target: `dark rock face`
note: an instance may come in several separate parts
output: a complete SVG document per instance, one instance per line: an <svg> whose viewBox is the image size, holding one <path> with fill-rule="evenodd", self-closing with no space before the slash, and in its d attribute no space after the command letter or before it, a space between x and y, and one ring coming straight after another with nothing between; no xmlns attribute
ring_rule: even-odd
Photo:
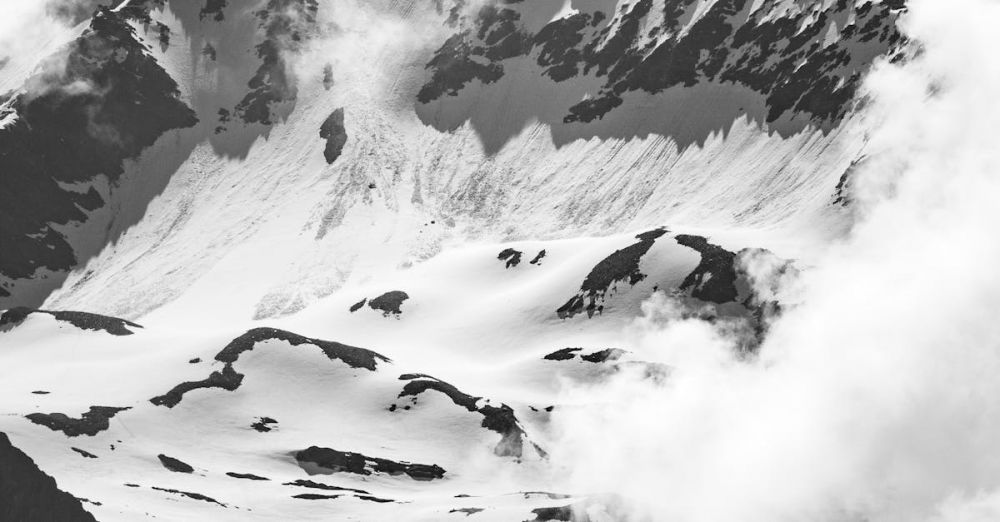
<svg viewBox="0 0 1000 522"><path fill-rule="evenodd" d="M623 350L614 348L610 348L591 353L586 355L581 355L581 360L593 363L600 363L617 360L626 352Z"/></svg>
<svg viewBox="0 0 1000 522"><path fill-rule="evenodd" d="M674 86L691 86L701 82L730 82L744 85L766 96L769 122L789 111L799 112L821 121L841 118L859 85L861 75L876 57L899 47L904 40L895 23L904 2L866 2L857 8L842 0L817 13L809 9L769 17L774 6L767 2L748 14L750 0L725 0L716 2L689 27L681 31L698 4L693 0L667 0L661 22L643 33L645 22L652 16L653 0L638 0L616 15L617 24L610 24L604 11L581 12L550 22L533 35L525 31L516 7L499 3L482 7L471 28L449 38L427 66L433 76L417 96L422 104L458 91L475 78L489 85L504 75L504 59L526 56L543 69L542 74L557 82L589 74L604 80L598 95L570 107L565 122L587 122L601 117L622 103L621 94L631 91L659 92ZM825 39L835 19L851 13L855 15L854 23L841 28L838 40L827 45Z"/></svg>
<svg viewBox="0 0 1000 522"><path fill-rule="evenodd" d="M550 82L525 82L523 88L514 74L502 88L515 88L515 96L543 89L558 106L550 112L539 108L516 123L536 118L551 125L576 124L573 129L553 129L553 136L590 137L603 132L600 128L581 127L577 124L599 121L626 104L631 93L658 95L675 88L689 92L694 105L714 106L713 124L695 131L665 122L637 130L637 135L653 132L675 137L682 147L704 140L713 131L728 129L734 121L748 115L759 124L790 132L814 125L826 130L838 124L851 108L863 76L879 56L897 56L906 42L896 24L905 1L826 2L823 7L800 3L788 10L779 1L721 0L696 13L703 4L694 0L665 0L662 6L651 0L636 0L610 13L599 3L575 5L576 13L552 20L537 30L522 16L536 6L500 0L490 1L443 43L426 66L429 77L417 96L418 109L435 101L445 105L472 84L482 84L487 93L512 70L546 77ZM714 105L720 87L749 96L754 107ZM421 115L424 122L443 130L458 128L463 120L437 112ZM489 150L497 150L510 136L484 138Z"/></svg>
<svg viewBox="0 0 1000 522"><path fill-rule="evenodd" d="M199 18L203 19L210 18L218 22L224 21L224 10L227 4L227 0L206 0L204 6L199 13Z"/></svg>
<svg viewBox="0 0 1000 522"><path fill-rule="evenodd" d="M166 488L154 487L150 488L154 490L173 494L197 500L216 504L223 507L227 507L226 505L212 498L202 494L194 492L189 492Z"/></svg>
<svg viewBox="0 0 1000 522"><path fill-rule="evenodd" d="M91 453L81 449L73 447L69 448L75 452L79 454L83 457L86 458L94 459L98 458L97 456Z"/></svg>
<svg viewBox="0 0 1000 522"><path fill-rule="evenodd" d="M170 471L181 473L193 473L194 468L186 463L175 458L160 454L158 458L163 466Z"/></svg>
<svg viewBox="0 0 1000 522"><path fill-rule="evenodd" d="M14 307L0 315L0 328L10 325L17 325L33 313L47 314L53 316L57 321L70 323L77 328L85 330L101 331L118 336L132 335L134 332L128 328L142 328L142 326L123 319L84 312L66 311L53 311L39 310L22 307Z"/></svg>
<svg viewBox="0 0 1000 522"><path fill-rule="evenodd" d="M91 406L88 412L82 414L81 418L73 418L61 413L44 414L40 413L33 413L25 416L32 422L46 427L54 431L60 431L69 437L76 437L82 435L93 436L102 431L107 430L110 426L109 420L119 413L131 409L127 407Z"/></svg>
<svg viewBox="0 0 1000 522"><path fill-rule="evenodd" d="M304 493L302 494L293 495L292 498L307 500L317 500L336 499L344 495L327 495L311 493Z"/></svg>
<svg viewBox="0 0 1000 522"><path fill-rule="evenodd" d="M572 317L585 311L589 317L602 312L607 293L618 283L623 282L633 286L647 277L640 272L638 266L642 257L653 245L656 239L667 233L665 229L660 228L637 235L638 242L615 252L597 264L583 281L580 292L557 310L558 316L563 319Z"/></svg>
<svg viewBox="0 0 1000 522"><path fill-rule="evenodd" d="M737 278L735 263L736 254L710 243L704 237L688 235L678 235L675 239L680 244L698 251L701 255L701 260L699 264L684 280L680 286L680 290L689 292L692 297L705 301L719 304L736 300L738 293L735 283Z"/></svg>
<svg viewBox="0 0 1000 522"><path fill-rule="evenodd" d="M227 472L226 475L234 478L241 479L259 481L267 481L271 479L253 474L245 473Z"/></svg>
<svg viewBox="0 0 1000 522"><path fill-rule="evenodd" d="M33 460L11 444L6 434L0 432L0 520L12 521L63 522L96 522L95 518L83 508L81 502L69 494L58 489L56 481L37 467Z"/></svg>
<svg viewBox="0 0 1000 522"><path fill-rule="evenodd" d="M374 310L381 311L387 318L390 314L398 316L402 313L401 308L402 303L409 298L408 293L401 291L389 291L369 301L368 306Z"/></svg>
<svg viewBox="0 0 1000 522"><path fill-rule="evenodd" d="M295 346L306 344L318 346L330 360L338 360L353 368L361 368L371 371L375 371L379 362L391 362L388 358L372 351L335 342L309 338L291 332L270 328L254 328L232 341L214 357L217 361L234 364L242 353L252 350L257 343L269 340L280 340Z"/></svg>
<svg viewBox="0 0 1000 522"><path fill-rule="evenodd" d="M578 357L583 361L593 363L600 363L617 361L627 351L616 348L611 348L600 350L587 354L582 354L582 348L565 348L551 353L544 357L545 360L560 361L572 360Z"/></svg>
<svg viewBox="0 0 1000 522"><path fill-rule="evenodd" d="M471 412L477 412L483 416L482 427L495 432L501 435L501 440L494 449L494 453L500 456L521 457L525 433L516 418L513 409L503 403L499 407L488 404L477 406L483 398L472 396L460 391L453 385L426 375L412 374L405 374L400 376L400 380L408 381L399 395L400 398L410 396L415 398L428 390L435 390L447 396L457 405L462 407Z"/></svg>
<svg viewBox="0 0 1000 522"><path fill-rule="evenodd" d="M274 105L294 101L297 95L297 88L289 65L282 54L286 51L296 51L315 28L318 5L317 0L268 0L266 6L255 13L260 22L260 27L264 35L264 40L256 46L257 55L261 60L261 64L256 73L247 84L250 90L235 108L235 112L245 123L273 124L273 116L272 109Z"/></svg>
<svg viewBox="0 0 1000 522"><path fill-rule="evenodd" d="M39 269L66 271L77 263L76 255L64 236L52 226L85 221L89 213L105 204L104 197L93 188L71 189L65 185L90 183L102 175L114 183L123 172L123 160L135 157L168 130L193 126L197 121L194 112L180 100L178 86L143 47L123 15L103 9L93 18L90 27L63 52L42 63L40 72L27 81L23 92L0 105L0 114L5 113L14 121L0 129L0 212L0 244L4 244L4 255L0 257L0 275L13 280L30 277Z"/></svg>
<svg viewBox="0 0 1000 522"><path fill-rule="evenodd" d="M367 302L367 298L363 298L362 300L356 303L349 308L349 312L353 313L357 311L363 307L366 303Z"/></svg>
<svg viewBox="0 0 1000 522"><path fill-rule="evenodd" d="M445 470L436 465L415 464L365 456L361 454L341 451L316 446L312 446L297 453L296 458L300 465L306 465L307 471L314 466L333 473L344 472L362 475L370 475L374 473L383 473L391 475L399 475L404 474L414 479L423 481L443 478Z"/></svg>
<svg viewBox="0 0 1000 522"><path fill-rule="evenodd" d="M548 354L543 358L546 360L552 360L557 361L570 360L576 357L576 352L582 351L582 348L564 348Z"/></svg>
<svg viewBox="0 0 1000 522"><path fill-rule="evenodd" d="M588 522L592 519L583 510L576 511L573 504L565 506L537 508L532 510L532 514L536 517L525 521L526 522L551 522L555 521L570 522Z"/></svg>
<svg viewBox="0 0 1000 522"><path fill-rule="evenodd" d="M327 142L324 149L324 156L328 164L332 164L341 154L348 138L344 124L344 108L338 108L331 113L321 126L319 136Z"/></svg>
<svg viewBox="0 0 1000 522"><path fill-rule="evenodd" d="M502 251L498 254L498 259L506 262L505 268L515 267L520 263L523 253L519 251L515 250L511 248L507 248Z"/></svg>
<svg viewBox="0 0 1000 522"><path fill-rule="evenodd" d="M198 389L216 388L234 392L242 383L244 376L235 371L229 363L220 371L215 371L210 374L209 377L200 381L189 381L179 384L163 395L152 398L150 402L155 405L171 408L180 403L185 393Z"/></svg>
<svg viewBox="0 0 1000 522"><path fill-rule="evenodd" d="M293 486L332 491L346 491L361 494L370 494L367 491L358 489L348 488L324 484L310 480L300 479L291 482L287 482L282 485Z"/></svg>
<svg viewBox="0 0 1000 522"><path fill-rule="evenodd" d="M154 404L171 408L179 404L186 393L195 389L218 388L234 392L242 383L244 375L236 371L233 366L238 360L242 353L252 350L259 341L280 340L295 346L306 344L319 347L329 359L340 361L352 368L360 368L372 371L376 371L378 362L391 362L388 358L372 351L335 342L309 338L287 331L270 328L254 328L234 339L215 356L215 360L226 364L221 371L212 372L209 377L201 381L181 383L165 394L149 400Z"/></svg>
<svg viewBox="0 0 1000 522"><path fill-rule="evenodd" d="M529 263L533 265L539 265L541 264L541 260L546 256L546 250L542 249L544 250L539 251L536 255Z"/></svg>
<svg viewBox="0 0 1000 522"><path fill-rule="evenodd" d="M256 431L262 433L270 432L274 429L271 425L279 423L278 421L272 418L268 417L261 417L250 426Z"/></svg>

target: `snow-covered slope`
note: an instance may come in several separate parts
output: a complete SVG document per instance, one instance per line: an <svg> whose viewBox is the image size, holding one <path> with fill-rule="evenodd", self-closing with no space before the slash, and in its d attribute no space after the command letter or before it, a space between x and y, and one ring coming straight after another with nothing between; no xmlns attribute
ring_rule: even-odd
<svg viewBox="0 0 1000 522"><path fill-rule="evenodd" d="M501 1L133 0L114 10L101 9L67 36L63 50L40 49L35 73L0 66L0 86L17 86L0 105L0 308L0 363L15 371L0 380L0 430L100 520L399 520L568 520L570 513L622 517L620 499L591 491L566 491L561 471L549 465L552 414L580 406L562 403L565 383L595 383L624 372L662 380L671 372L662 356L629 333L654 303L669 299L678 315L717 324L751 354L781 306L769 288L784 275L804 267L851 224L851 208L843 203L850 171L865 154L867 125L857 97L859 82L875 61L897 56L904 42L894 23L904 7L896 1L642 0L635 2L541 0Z"/></svg>

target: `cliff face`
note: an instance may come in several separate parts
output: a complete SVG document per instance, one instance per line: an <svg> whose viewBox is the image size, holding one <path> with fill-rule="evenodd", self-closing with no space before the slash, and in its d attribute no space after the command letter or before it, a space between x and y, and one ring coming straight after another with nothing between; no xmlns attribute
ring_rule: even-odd
<svg viewBox="0 0 1000 522"><path fill-rule="evenodd" d="M32 459L12 445L6 434L0 432L0 520L9 521L54 522L96 522L95 518L81 506L81 502L66 492L59 490L55 480L37 467Z"/></svg>
<svg viewBox="0 0 1000 522"><path fill-rule="evenodd" d="M106 197L93 187L101 176L112 184L123 174L123 162L140 154L168 130L193 126L197 120L192 110L180 100L178 85L138 40L125 15L105 10L96 13L89 28L63 51L43 62L38 73L28 80L21 92L0 106L0 181L5 189L0 195L0 240L5 248L0 262L0 275L14 280L32 277L40 268L58 272L74 267L79 259L60 227L87 220L90 213L106 205ZM0 298L8 293L0 284Z"/></svg>
<svg viewBox="0 0 1000 522"><path fill-rule="evenodd" d="M431 77L418 94L420 104L440 105L474 85L494 86L512 74L520 83L529 80L566 94L558 117L550 123L584 124L601 120L628 106L630 96L659 94L669 90L717 86L753 93L753 112L748 104L731 108L730 121L748 113L762 124L835 126L849 111L863 77L877 57L895 54L905 40L895 22L906 7L903 1L877 2L870 0L826 2L723 0L708 2L697 0L643 0L619 5L575 1L570 10L549 20L539 17L534 3L508 0L488 4L460 24L427 65ZM455 128L460 122L437 120L436 125Z"/></svg>

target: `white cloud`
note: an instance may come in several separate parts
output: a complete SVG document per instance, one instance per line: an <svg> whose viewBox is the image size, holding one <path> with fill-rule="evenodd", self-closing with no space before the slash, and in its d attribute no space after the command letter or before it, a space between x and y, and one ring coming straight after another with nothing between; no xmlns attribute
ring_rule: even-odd
<svg viewBox="0 0 1000 522"><path fill-rule="evenodd" d="M644 321L636 329L655 360L669 360L675 369L662 385L625 377L600 388L567 388L567 401L595 403L592 408L557 410L556 420L561 436L552 456L568 477L564 487L600 492L616 492L630 498L636 514L680 522L869 520L875 522L927 520L959 522L997 519L997 498L989 493L1000 488L1000 276L1000 242L995 239L1000 223L1000 150L998 140L1000 65L994 55L995 20L1000 19L1000 2L988 0L913 0L904 24L909 34L924 45L924 52L905 66L881 66L869 77L871 134L870 155L855 185L862 215L848 238L835 245L799 279L801 303L775 323L757 361L743 364L723 355L726 339L692 322L676 320L653 329ZM649 314L666 305L653 303Z"/></svg>

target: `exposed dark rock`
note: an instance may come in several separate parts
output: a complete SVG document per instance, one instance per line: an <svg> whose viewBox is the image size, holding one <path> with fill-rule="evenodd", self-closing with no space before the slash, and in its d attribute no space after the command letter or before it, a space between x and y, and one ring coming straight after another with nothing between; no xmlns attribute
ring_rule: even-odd
<svg viewBox="0 0 1000 522"><path fill-rule="evenodd" d="M530 519L524 522L549 522L554 521L577 522L586 522L591 519L584 513L580 513L580 516L574 516L574 512L572 504L567 506L537 508L532 510L532 514L536 515L534 519Z"/></svg>
<svg viewBox="0 0 1000 522"><path fill-rule="evenodd" d="M155 487L151 487L152 490L160 491L182 496L193 499L216 504L223 507L227 507L226 505L212 498L202 494L193 492L187 492L174 489Z"/></svg>
<svg viewBox="0 0 1000 522"><path fill-rule="evenodd" d="M329 485L305 479L299 479L292 482L283 483L283 485L309 488L332 491L347 491L366 495L370 493L364 490Z"/></svg>
<svg viewBox="0 0 1000 522"><path fill-rule="evenodd" d="M675 239L680 244L698 251L701 255L701 260L698 266L685 278L680 287L681 291L689 291L691 296L704 301L720 304L736 300L738 293L735 283L737 278L735 263L736 254L710 243L704 237L689 235L678 235Z"/></svg>
<svg viewBox="0 0 1000 522"><path fill-rule="evenodd" d="M32 394L41 395L46 395L50 394L50 392L41 390L31 391Z"/></svg>
<svg viewBox="0 0 1000 522"><path fill-rule="evenodd" d="M81 503L71 495L58 489L56 481L39 469L32 459L12 445L6 434L0 432L0 520L9 521L70 522L96 522L95 518L83 508Z"/></svg>
<svg viewBox="0 0 1000 522"><path fill-rule="evenodd" d="M349 308L350 312L353 313L360 309L366 304L367 300L367 298L365 298L360 301L356 303Z"/></svg>
<svg viewBox="0 0 1000 522"><path fill-rule="evenodd" d="M98 458L97 456L91 453L81 449L73 447L69 448L75 452L86 458L89 458L94 459Z"/></svg>
<svg viewBox="0 0 1000 522"><path fill-rule="evenodd" d="M52 315L57 321L69 323L80 329L96 331L103 331L116 336L132 335L134 332L128 328L142 328L142 326L123 319L84 312L39 310L22 307L15 307L4 312L0 317L0 327L19 324L30 315L36 313Z"/></svg>
<svg viewBox="0 0 1000 522"><path fill-rule="evenodd" d="M213 61L217 61L217 51L215 47L211 45L211 43L206 42L206 43L202 50L202 55L209 59Z"/></svg>
<svg viewBox="0 0 1000 522"><path fill-rule="evenodd" d="M379 503L386 503L395 502L394 500L390 499L381 498L368 495L358 495L356 498L367 501Z"/></svg>
<svg viewBox="0 0 1000 522"><path fill-rule="evenodd" d="M201 10L199 14L199 18L204 19L209 17L218 22L224 21L224 10L227 4L227 0L206 0L205 5Z"/></svg>
<svg viewBox="0 0 1000 522"><path fill-rule="evenodd" d="M520 263L523 252L518 251L511 248L507 248L500 252L497 258L502 261L506 261L506 265L505 268L509 268L517 266Z"/></svg>
<svg viewBox="0 0 1000 522"><path fill-rule="evenodd" d="M466 30L449 38L438 50L425 68L433 71L430 79L419 91L417 98L421 103L428 103L445 95L457 95L458 91L475 79L487 85L498 80L505 74L501 60L526 54L531 48L531 36L519 27L520 14L512 10L486 4L477 14L478 31Z"/></svg>
<svg viewBox="0 0 1000 522"><path fill-rule="evenodd" d="M368 306L374 310L381 311L386 318L391 314L398 316L402 313L401 308L402 303L410 298L406 292L396 290L387 292L369 301Z"/></svg>
<svg viewBox="0 0 1000 522"><path fill-rule="evenodd" d="M471 507L469 508L458 508L450 510L449 513L462 513L468 516L484 511L484 508L477 508Z"/></svg>
<svg viewBox="0 0 1000 522"><path fill-rule="evenodd" d="M560 318L570 318L585 311L589 317L603 311L603 305L608 293L616 283L625 282L633 286L647 277L639 271L639 262L653 245L656 239L667 233L667 229L659 228L637 235L638 242L616 251L596 265L582 283L580 292L559 308L556 312Z"/></svg>
<svg viewBox="0 0 1000 522"><path fill-rule="evenodd" d="M334 499L338 498L343 495L328 495L308 493L293 495L292 498L310 500L315 500Z"/></svg>
<svg viewBox="0 0 1000 522"><path fill-rule="evenodd" d="M378 362L390 362L390 359L372 351L335 342L305 337L291 332L272 328L253 328L232 341L221 351L215 356L215 360L226 363L235 363L243 352L252 350L257 343L270 340L284 341L294 346L307 344L319 347L330 360L339 360L353 368L362 368L375 372Z"/></svg>
<svg viewBox="0 0 1000 522"><path fill-rule="evenodd" d="M32 422L46 427L54 431L60 431L70 438L82 435L93 436L102 431L107 430L110 426L109 420L118 413L131 409L127 407L91 406L88 412L82 414L80 418L72 418L62 413L45 414L41 413L33 413L25 416Z"/></svg>
<svg viewBox="0 0 1000 522"><path fill-rule="evenodd" d="M5 252L0 258L0 275L15 280L31 277L39 268L65 272L76 265L78 258L64 235L56 229L59 225L87 221L89 213L105 205L103 196L92 187L81 191L66 185L85 186L103 175L114 184L123 172L123 161L137 156L168 130L193 126L197 121L194 112L181 101L177 83L165 72L137 38L124 13L116 13L103 8L94 16L88 29L61 52L43 62L18 95L6 102L0 110L15 113L15 120L0 130L0 219L0 242Z"/></svg>
<svg viewBox="0 0 1000 522"><path fill-rule="evenodd" d="M597 351L586 355L582 355L581 358L584 361L594 363L601 363L609 361L614 361L620 358L625 353L624 350L613 348Z"/></svg>
<svg viewBox="0 0 1000 522"><path fill-rule="evenodd" d="M430 480L443 478L445 470L436 465L415 464L365 456L357 453L345 452L314 446L296 453L296 460L309 472L317 467L328 472L345 472L363 475L370 475L374 473L383 473L391 475L399 475L404 474L416 480Z"/></svg>
<svg viewBox="0 0 1000 522"><path fill-rule="evenodd" d="M323 69L323 85L325 90L330 90L334 85L333 70L331 64L326 64Z"/></svg>
<svg viewBox="0 0 1000 522"><path fill-rule="evenodd" d="M157 37L159 42L161 46L161 50L165 52L169 46L170 42L170 38L171 32L169 26L159 22L156 23Z"/></svg>
<svg viewBox="0 0 1000 522"><path fill-rule="evenodd" d="M555 351L549 354L544 357L545 360L550 360L559 361L568 360L572 359L576 357L576 352L580 352L583 348L566 348Z"/></svg>
<svg viewBox="0 0 1000 522"><path fill-rule="evenodd" d="M390 362L388 358L372 351L335 342L309 338L287 331L263 327L252 329L234 339L215 356L215 360L226 364L221 371L212 372L206 380L181 383L165 394L149 400L154 404L172 408L182 400L184 394L195 389L210 388L218 388L234 392L242 383L244 375L236 371L233 366L244 352L252 350L258 342L273 340L283 341L295 346L307 344L319 347L330 360L339 360L352 368L361 368L375 372L379 361Z"/></svg>
<svg viewBox="0 0 1000 522"><path fill-rule="evenodd" d="M566 80L586 78L600 82L596 92L576 104L567 103L562 123L584 123L597 121L624 104L627 92L658 94L672 88L689 88L701 85L728 85L755 92L761 103L760 123L772 123L782 118L810 121L820 126L836 125L849 111L864 75L878 57L896 53L906 42L896 23L905 2L829 2L819 7L780 11L781 2L753 2L749 0L722 0L706 4L692 0L639 0L625 4L608 21L607 14L595 8L600 4L580 5L576 13L555 18L538 30L527 30L516 2L496 2L482 7L472 21L445 41L425 67L431 72L416 98L422 105L454 95L477 80L488 87L501 79L510 67L521 72L537 66L552 82L551 90L557 92ZM727 116L732 122L746 114L734 107ZM729 122L719 122L720 128L704 130L727 130ZM451 121L445 127L454 129L460 122ZM826 41L832 30L838 38ZM575 94L576 85L565 88Z"/></svg>
<svg viewBox="0 0 1000 522"><path fill-rule="evenodd" d="M453 385L429 376L417 374L405 374L400 376L400 380L408 380L398 397L411 396L415 397L428 390L435 390L447 396L456 404L472 412L479 412L484 418L480 426L500 434L502 438L493 451L499 456L521 457L525 432L518 422L512 408L503 403L499 407L488 404L477 406L483 397L475 397L460 391Z"/></svg>
<svg viewBox="0 0 1000 522"><path fill-rule="evenodd" d="M546 256L546 250L542 249L544 250L539 251L535 257L530 261L530 264L534 265L538 265L540 264L542 259Z"/></svg>
<svg viewBox="0 0 1000 522"><path fill-rule="evenodd" d="M189 364L197 364L201 362L201 359L199 358L193 358L193 359L188 360Z"/></svg>
<svg viewBox="0 0 1000 522"><path fill-rule="evenodd" d="M328 164L332 164L341 154L348 138L344 122L344 108L338 108L331 113L321 126L319 133L320 137L326 141L324 152L324 156Z"/></svg>
<svg viewBox="0 0 1000 522"><path fill-rule="evenodd" d="M264 40L256 46L257 57L261 59L261 64L254 76L248 81L249 93L236 105L235 112L245 123L273 124L272 106L296 100L297 89L290 65L286 62L285 53L299 50L303 42L315 29L318 0L268 0L266 6L255 13L260 22L260 27L264 34Z"/></svg>
<svg viewBox="0 0 1000 522"><path fill-rule="evenodd" d="M192 381L184 382L176 386L165 394L150 399L151 403L158 406L164 406L171 408L179 404L186 393L197 389L217 388L229 391L235 391L241 385L244 376L233 369L231 364L226 364L221 371L215 371L210 374L208 378L200 381Z"/></svg>
<svg viewBox="0 0 1000 522"><path fill-rule="evenodd" d="M245 473L227 472L226 475L234 478L258 481L267 481L271 479L253 474Z"/></svg>
<svg viewBox="0 0 1000 522"><path fill-rule="evenodd" d="M267 417L261 417L250 426L255 430L262 433L271 431L274 429L270 424L276 424L279 422L273 418Z"/></svg>
<svg viewBox="0 0 1000 522"><path fill-rule="evenodd" d="M181 473L193 473L194 469L193 467L175 458L160 454L158 458L163 466L170 471Z"/></svg>

